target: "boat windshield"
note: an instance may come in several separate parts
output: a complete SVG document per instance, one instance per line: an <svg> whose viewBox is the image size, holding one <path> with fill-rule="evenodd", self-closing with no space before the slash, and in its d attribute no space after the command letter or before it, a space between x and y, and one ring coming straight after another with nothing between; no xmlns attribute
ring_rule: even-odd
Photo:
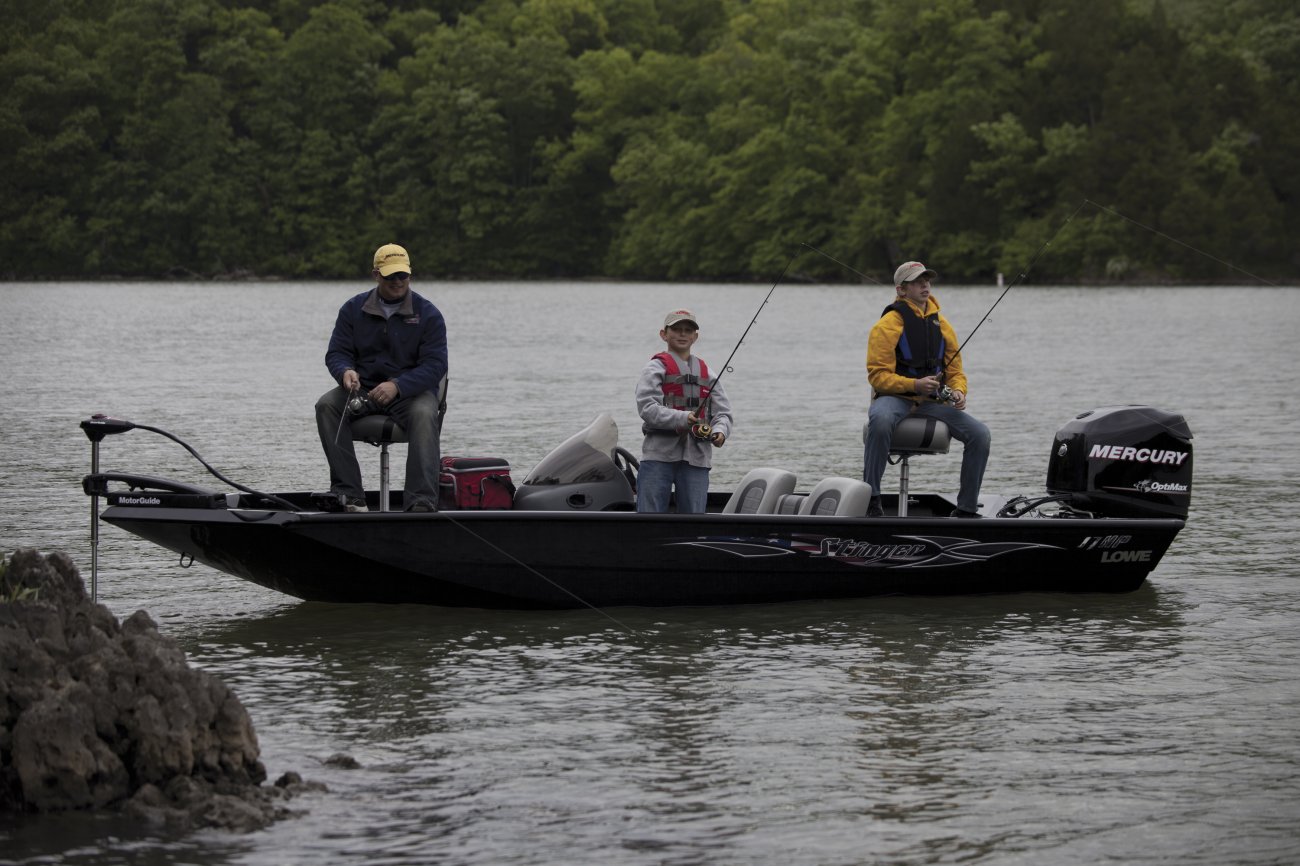
<svg viewBox="0 0 1300 866"><path fill-rule="evenodd" d="M542 459L524 479L524 485L545 485L598 482L611 480L621 474L612 457L618 440L617 426L609 414L601 413L583 430L572 436Z"/></svg>

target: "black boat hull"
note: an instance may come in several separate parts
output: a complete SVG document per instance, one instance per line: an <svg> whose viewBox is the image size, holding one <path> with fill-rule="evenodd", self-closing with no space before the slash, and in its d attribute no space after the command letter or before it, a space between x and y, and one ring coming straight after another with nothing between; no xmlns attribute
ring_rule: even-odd
<svg viewBox="0 0 1300 866"><path fill-rule="evenodd" d="M448 495L440 512L341 512L340 496L320 493L262 493L234 484L242 493L223 494L179 481L98 471L98 444L104 437L137 429L163 431L99 415L81 423L92 443L92 474L82 481L86 494L107 499L106 521L194 561L298 598L332 602L412 603L514 609L735 604L902 594L924 595L1036 591L1133 591L1154 569L1184 525L1191 493L1191 434L1183 417L1148 407L1127 405L1083 412L1058 432L1051 451L1048 495L1034 499L981 496L982 519L950 519L955 501L942 495L911 493L901 479L899 495L882 495L854 477L828 476L804 494L795 493L795 474L776 467L755 467L733 491L710 491L707 514L635 514L636 459L619 447L614 419L604 412L538 462L516 491L501 460L471 461L514 494L488 509L484 497ZM385 509L389 495L367 493L367 507ZM453 493L477 483L464 472L450 483ZM864 517L878 503L888 517ZM401 492L391 491L396 508L405 500Z"/></svg>
<svg viewBox="0 0 1300 866"><path fill-rule="evenodd" d="M347 514L230 508L194 508L113 504L102 515L106 522L210 567L301 599L334 602L409 603L515 609L734 604L898 594L956 594L1031 591L1133 591L1143 583L1185 523L1179 519L1036 519L854 518L759 514L649 515L621 512L470 511L412 514L399 512Z"/></svg>

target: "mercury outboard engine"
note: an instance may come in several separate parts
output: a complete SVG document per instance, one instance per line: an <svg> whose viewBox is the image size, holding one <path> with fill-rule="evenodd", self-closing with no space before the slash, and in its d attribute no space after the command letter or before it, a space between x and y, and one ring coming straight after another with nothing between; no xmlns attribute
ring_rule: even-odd
<svg viewBox="0 0 1300 866"><path fill-rule="evenodd" d="M1057 431L1049 461L1046 487L1050 494L1070 494L1069 505L1104 517L1169 517L1185 519L1189 509L1192 481L1192 434L1183 416L1147 406L1130 405L1099 408L1081 414Z"/></svg>

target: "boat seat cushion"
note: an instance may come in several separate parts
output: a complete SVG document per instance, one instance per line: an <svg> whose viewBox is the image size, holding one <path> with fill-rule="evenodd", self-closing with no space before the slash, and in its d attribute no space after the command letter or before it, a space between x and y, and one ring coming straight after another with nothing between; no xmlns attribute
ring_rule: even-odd
<svg viewBox="0 0 1300 866"><path fill-rule="evenodd" d="M805 499L800 510L800 515L862 517L866 516L872 493L872 487L864 481L845 477L829 477L822 480Z"/></svg>
<svg viewBox="0 0 1300 866"><path fill-rule="evenodd" d="M375 445L386 443L404 443L408 441L407 435L404 429L390 416L382 414L372 414L353 418L349 423L352 438Z"/></svg>
<svg viewBox="0 0 1300 866"><path fill-rule="evenodd" d="M723 513L751 514L758 513L774 513L780 497L792 493L796 483L796 476L789 471L768 467L758 467L746 474L724 507Z"/></svg>
<svg viewBox="0 0 1300 866"><path fill-rule="evenodd" d="M890 446L890 453L896 455L941 454L948 453L950 449L950 430L944 421L922 415L913 414L903 417L895 427Z"/></svg>

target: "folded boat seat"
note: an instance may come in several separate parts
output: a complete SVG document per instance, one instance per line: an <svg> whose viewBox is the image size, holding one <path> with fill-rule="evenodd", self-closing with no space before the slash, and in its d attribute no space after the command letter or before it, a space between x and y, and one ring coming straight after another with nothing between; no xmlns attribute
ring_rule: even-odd
<svg viewBox="0 0 1300 866"><path fill-rule="evenodd" d="M821 480L804 500L799 511L800 515L828 516L865 517L869 506L872 494L872 487L863 480L833 476Z"/></svg>
<svg viewBox="0 0 1300 866"><path fill-rule="evenodd" d="M778 498L775 513L778 514L791 515L798 514L802 505L806 498L806 494L795 494L791 493L782 495Z"/></svg>
<svg viewBox="0 0 1300 866"><path fill-rule="evenodd" d="M950 432L946 423L931 417L911 414L901 419L895 427L890 448L889 462L900 466L900 489L898 503L898 516L907 517L909 477L909 460L911 456L931 454L947 454L950 447ZM867 435L867 426L863 426L864 443Z"/></svg>
<svg viewBox="0 0 1300 866"><path fill-rule="evenodd" d="M404 429L390 416L377 414L353 417L348 424L354 441L359 440L380 448L380 488L379 511L389 511L389 457L388 448L391 443L408 443L408 437Z"/></svg>
<svg viewBox="0 0 1300 866"><path fill-rule="evenodd" d="M796 483L796 476L789 471L767 467L759 467L752 470L744 477L723 508L723 513L751 514L758 513L775 513L778 501L781 497L792 493Z"/></svg>

